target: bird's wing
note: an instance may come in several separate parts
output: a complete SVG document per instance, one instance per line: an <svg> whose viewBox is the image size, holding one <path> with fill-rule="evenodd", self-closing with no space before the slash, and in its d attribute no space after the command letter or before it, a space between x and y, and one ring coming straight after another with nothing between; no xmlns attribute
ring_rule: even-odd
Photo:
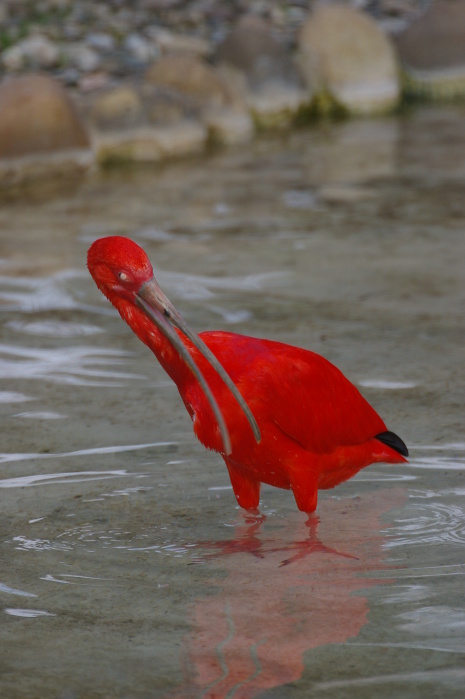
<svg viewBox="0 0 465 699"><path fill-rule="evenodd" d="M360 445L386 429L384 422L351 382L335 366L319 355L304 349L266 340L262 340L226 333L204 333L204 338L226 368L256 415L259 423L266 420L274 422L282 432L306 449L314 453L328 453L340 446Z"/></svg>
<svg viewBox="0 0 465 699"><path fill-rule="evenodd" d="M321 356L304 350L293 354L291 361L287 358L281 361L281 372L278 381L274 378L269 379L270 392L274 397L276 408L273 406L275 422L283 431L307 449L315 453L330 452L337 447L364 443L386 429L383 421L351 382L333 365Z"/></svg>

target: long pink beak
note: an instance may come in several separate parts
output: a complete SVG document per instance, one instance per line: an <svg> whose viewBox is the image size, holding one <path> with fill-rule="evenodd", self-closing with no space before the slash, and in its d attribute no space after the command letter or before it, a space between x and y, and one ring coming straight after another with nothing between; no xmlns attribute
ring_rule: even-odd
<svg viewBox="0 0 465 699"><path fill-rule="evenodd" d="M135 297L136 302L143 311L151 320L177 351L198 381L213 411L221 433L225 454L229 455L232 450L229 432L220 408L203 375L188 350L175 331L174 327L181 331L201 353L221 378L237 401L244 413L250 425L258 444L261 439L261 434L255 419L249 407L230 377L220 362L198 335L191 329L163 292L154 277L141 286Z"/></svg>

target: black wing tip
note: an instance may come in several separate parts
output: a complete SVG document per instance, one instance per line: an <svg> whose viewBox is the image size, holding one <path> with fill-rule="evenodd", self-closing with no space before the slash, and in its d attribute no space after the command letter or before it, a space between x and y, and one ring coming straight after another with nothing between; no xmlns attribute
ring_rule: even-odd
<svg viewBox="0 0 465 699"><path fill-rule="evenodd" d="M375 440L376 439L393 449L403 456L407 456L410 454L406 445L400 437L394 433L390 431L386 431L375 436Z"/></svg>

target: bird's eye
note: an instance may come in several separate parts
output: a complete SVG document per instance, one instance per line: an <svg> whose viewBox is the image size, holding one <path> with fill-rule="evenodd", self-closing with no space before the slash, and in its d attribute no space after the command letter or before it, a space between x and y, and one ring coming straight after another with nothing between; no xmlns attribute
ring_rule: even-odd
<svg viewBox="0 0 465 699"><path fill-rule="evenodd" d="M124 282L128 282L129 280L129 276L124 272L120 272L118 275L119 279Z"/></svg>

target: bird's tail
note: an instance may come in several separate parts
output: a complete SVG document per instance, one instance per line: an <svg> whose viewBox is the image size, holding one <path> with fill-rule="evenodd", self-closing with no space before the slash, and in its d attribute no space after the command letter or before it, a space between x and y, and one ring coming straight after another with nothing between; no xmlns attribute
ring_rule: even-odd
<svg viewBox="0 0 465 699"><path fill-rule="evenodd" d="M410 454L406 445L400 437L394 433L390 431L385 431L375 436L375 439L389 447L397 452L402 456L406 457Z"/></svg>

